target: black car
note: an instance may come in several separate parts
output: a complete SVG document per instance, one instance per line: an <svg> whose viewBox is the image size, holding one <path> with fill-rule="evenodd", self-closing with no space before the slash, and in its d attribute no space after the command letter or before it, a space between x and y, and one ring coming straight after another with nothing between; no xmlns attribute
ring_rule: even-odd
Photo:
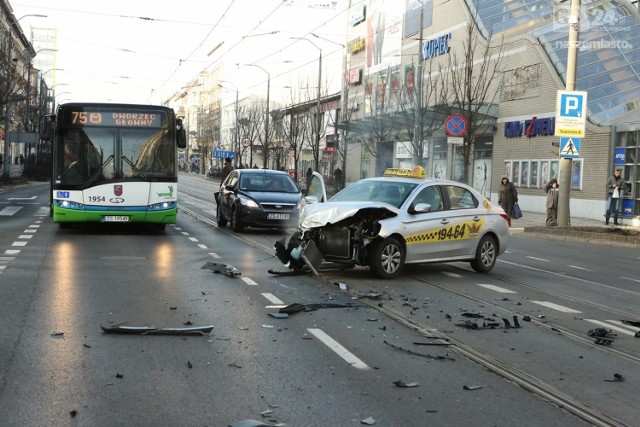
<svg viewBox="0 0 640 427"><path fill-rule="evenodd" d="M210 166L207 172L207 176L211 178L218 177L219 177L222 171L222 170L220 167L211 165L213 166Z"/></svg>
<svg viewBox="0 0 640 427"><path fill-rule="evenodd" d="M290 176L286 172L266 169L239 169L231 172L221 184L219 191L214 194L217 205L217 221L219 226L224 227L228 221L235 232L242 232L246 227L267 228L280 228L297 227L299 206L302 196L301 191Z"/></svg>

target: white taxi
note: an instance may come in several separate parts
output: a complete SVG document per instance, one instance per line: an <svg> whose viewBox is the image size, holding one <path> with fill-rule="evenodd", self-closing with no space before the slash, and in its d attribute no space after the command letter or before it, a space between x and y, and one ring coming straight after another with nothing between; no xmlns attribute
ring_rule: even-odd
<svg viewBox="0 0 640 427"><path fill-rule="evenodd" d="M299 231L292 236L287 245L283 240L276 243L276 256L292 270L311 270L316 273L327 265L368 266L376 276L387 279L397 277L406 263L468 261L474 270L485 273L492 270L498 256L506 250L509 234L508 217L501 207L493 203L468 185L451 181L426 178L422 167L411 169L391 169L386 171L383 177L363 179L350 185L325 202L326 195L321 175L315 173L308 188L310 192L305 199L307 204L300 213Z"/></svg>

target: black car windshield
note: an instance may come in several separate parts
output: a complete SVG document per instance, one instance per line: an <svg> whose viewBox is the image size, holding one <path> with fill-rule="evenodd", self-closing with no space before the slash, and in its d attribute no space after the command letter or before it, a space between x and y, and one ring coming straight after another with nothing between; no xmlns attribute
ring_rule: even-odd
<svg viewBox="0 0 640 427"><path fill-rule="evenodd" d="M387 203L399 208L407 197L418 185L417 183L398 182L379 180L361 180L350 185L332 198L331 202L375 201Z"/></svg>
<svg viewBox="0 0 640 427"><path fill-rule="evenodd" d="M239 187L241 191L262 192L294 193L298 193L300 191L292 179L288 175L284 174L249 173L249 174L241 174Z"/></svg>

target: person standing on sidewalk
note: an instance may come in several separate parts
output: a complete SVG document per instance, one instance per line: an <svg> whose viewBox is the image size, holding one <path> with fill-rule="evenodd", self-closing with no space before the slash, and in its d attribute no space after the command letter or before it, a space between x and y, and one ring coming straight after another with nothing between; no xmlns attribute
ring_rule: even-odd
<svg viewBox="0 0 640 427"><path fill-rule="evenodd" d="M558 207L559 187L556 178L552 178L545 186L545 192L547 193L546 210L547 215L546 222L546 226L557 226L557 211Z"/></svg>
<svg viewBox="0 0 640 427"><path fill-rule="evenodd" d="M231 158L227 157L225 160L221 175L221 182L223 182L233 169Z"/></svg>
<svg viewBox="0 0 640 427"><path fill-rule="evenodd" d="M618 220L618 215L624 191L625 182L621 175L621 169L619 168L615 170L613 176L608 177L606 188L607 186L608 196L607 207L605 215L606 225L609 224L611 214L613 211L614 225L619 225Z"/></svg>
<svg viewBox="0 0 640 427"><path fill-rule="evenodd" d="M499 190L498 203L503 209L509 217L509 227L511 224L511 220L513 208L513 205L518 202L518 196L517 191L513 183L509 181L509 177L503 174Z"/></svg>

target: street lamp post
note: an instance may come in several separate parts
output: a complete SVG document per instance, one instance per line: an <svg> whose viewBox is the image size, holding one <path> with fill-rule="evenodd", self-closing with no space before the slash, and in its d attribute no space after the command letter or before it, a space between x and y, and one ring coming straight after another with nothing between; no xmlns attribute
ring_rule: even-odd
<svg viewBox="0 0 640 427"><path fill-rule="evenodd" d="M566 90L571 91L575 91L576 81L576 73L579 38L579 23L581 0L571 0L570 5L569 27L566 80ZM566 226L570 225L570 214L569 210L570 206L571 181L572 167L572 159L568 158L561 158L559 175L560 181L558 212L558 225L562 226Z"/></svg>
<svg viewBox="0 0 640 427"><path fill-rule="evenodd" d="M239 132L238 109L238 103L239 91L237 87L229 82L224 80L220 80L218 85L223 88L225 87L219 83L224 83L233 86L235 93L235 136L234 141L235 163L235 168L238 168L238 162L240 154L239 141Z"/></svg>
<svg viewBox="0 0 640 427"><path fill-rule="evenodd" d="M270 102L269 104L270 86L270 73L261 66L256 64L248 64L248 66L256 67L260 69L267 74L268 79L267 82L267 86L266 109L265 127L264 148L265 154L268 147L269 118L269 108ZM250 166L254 165L253 164L253 142L251 142L250 151Z"/></svg>

